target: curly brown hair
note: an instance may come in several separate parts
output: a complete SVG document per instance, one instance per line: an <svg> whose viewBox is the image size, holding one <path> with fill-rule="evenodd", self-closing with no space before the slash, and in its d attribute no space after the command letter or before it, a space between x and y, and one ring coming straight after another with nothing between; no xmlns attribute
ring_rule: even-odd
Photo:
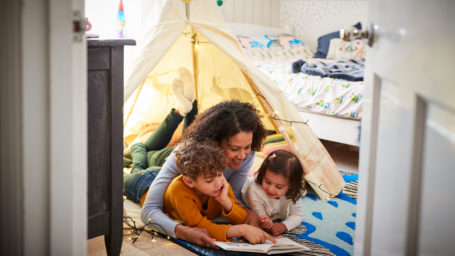
<svg viewBox="0 0 455 256"><path fill-rule="evenodd" d="M221 143L222 140L230 138L240 132L252 132L253 136L251 148L256 151L260 151L262 146L263 141L266 135L266 131L260 119L257 109L249 103L242 102L235 100L222 102L211 107L199 115L186 131L182 139L183 141L191 138L197 141L211 140Z"/></svg>
<svg viewBox="0 0 455 256"><path fill-rule="evenodd" d="M201 175L208 177L216 176L218 172L224 170L227 166L228 162L223 150L218 142L208 141L198 142L192 139L188 139L180 143L175 150L176 163L178 168L183 175L195 180Z"/></svg>
<svg viewBox="0 0 455 256"><path fill-rule="evenodd" d="M263 162L261 166L258 171L258 174L255 181L260 186L265 175L266 169L276 174L281 174L289 180L289 188L285 195L287 199L291 199L295 204L304 193L303 173L303 169L301 164L297 156L290 152L285 150L277 150L270 153Z"/></svg>

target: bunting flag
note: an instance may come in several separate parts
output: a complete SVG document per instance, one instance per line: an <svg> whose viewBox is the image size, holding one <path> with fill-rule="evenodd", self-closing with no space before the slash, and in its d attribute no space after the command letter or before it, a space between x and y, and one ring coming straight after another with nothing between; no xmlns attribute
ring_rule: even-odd
<svg viewBox="0 0 455 256"><path fill-rule="evenodd" d="M117 15L117 34L119 38L124 38L124 37L125 19L123 3L123 0L120 0Z"/></svg>

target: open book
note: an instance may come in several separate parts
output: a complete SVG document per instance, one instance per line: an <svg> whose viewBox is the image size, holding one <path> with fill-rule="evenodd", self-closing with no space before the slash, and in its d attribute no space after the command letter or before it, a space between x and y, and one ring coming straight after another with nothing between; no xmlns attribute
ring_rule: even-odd
<svg viewBox="0 0 455 256"><path fill-rule="evenodd" d="M287 253L292 252L298 252L300 251L311 250L307 247L299 244L295 242L290 239L280 236L274 238L277 240L275 245L271 241L267 240L266 243L260 244L251 244L243 242L222 242L216 241L215 243L221 248L228 251L234 251L251 252L271 254Z"/></svg>

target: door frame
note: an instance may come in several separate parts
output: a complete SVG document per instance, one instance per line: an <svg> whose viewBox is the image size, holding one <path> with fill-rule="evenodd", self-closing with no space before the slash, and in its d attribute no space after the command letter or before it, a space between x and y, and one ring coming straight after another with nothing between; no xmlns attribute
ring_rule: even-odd
<svg viewBox="0 0 455 256"><path fill-rule="evenodd" d="M0 91L2 102L0 114L0 120L5 120L0 131L1 141L1 181L2 201L9 207L2 207L1 215L2 231L1 254L10 255L85 255L87 250L87 120L86 41L77 42L73 41L73 11L78 10L84 14L84 0L26 0L22 1L4 0L2 13L6 26L6 43L8 47L1 47L2 55L8 57L3 62L7 67L1 69L2 85Z"/></svg>

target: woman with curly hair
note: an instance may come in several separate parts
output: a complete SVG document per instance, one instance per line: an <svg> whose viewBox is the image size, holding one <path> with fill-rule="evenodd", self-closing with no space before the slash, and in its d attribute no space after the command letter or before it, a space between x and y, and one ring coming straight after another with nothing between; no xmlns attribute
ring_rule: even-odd
<svg viewBox="0 0 455 256"><path fill-rule="evenodd" d="M185 132L181 142L192 139L200 143L210 140L219 144L223 150L228 162L227 166L223 171L224 177L230 183L236 198L241 202L241 190L246 180L254 160L255 152L261 149L262 143L266 135L266 131L258 115L258 111L250 104L234 100L217 104L198 115ZM141 215L143 222L147 225L153 227L166 234L203 246L215 246L214 240L208 233L206 229L184 226L170 219L163 211L163 196L168 186L173 179L181 174L176 165L175 153L171 153L151 185L146 196ZM245 223L259 227L259 216L253 211L246 209L248 214ZM265 241L267 233L264 233L259 242Z"/></svg>

